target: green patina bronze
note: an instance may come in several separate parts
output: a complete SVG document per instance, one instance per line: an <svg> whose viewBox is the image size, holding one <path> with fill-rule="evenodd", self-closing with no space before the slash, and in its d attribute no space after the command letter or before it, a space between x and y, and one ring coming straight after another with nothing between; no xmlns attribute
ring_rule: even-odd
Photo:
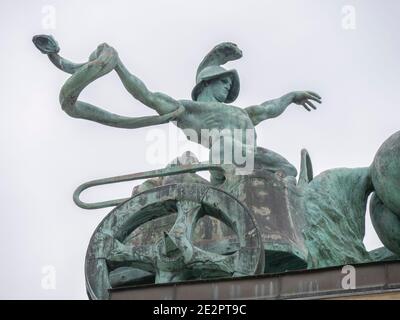
<svg viewBox="0 0 400 320"><path fill-rule="evenodd" d="M231 105L239 94L240 82L237 70L225 70L221 65L242 58L242 52L235 44L226 42L215 46L201 61L196 74L196 82L191 94L192 100L178 100L161 93L151 91L123 65L115 49L106 44L100 44L85 63L73 63L60 56L58 43L51 36L39 35L33 38L34 44L55 66L72 75L61 88L60 101L63 110L72 117L94 121L105 125L122 128L137 128L172 122L185 132L187 138L210 149L210 160L206 163L200 163L193 154L186 152L163 169L96 180L82 184L74 193L75 204L86 209L115 207L102 221L93 235L87 253L85 270L89 297L93 299L107 299L110 288L147 283L156 283L238 276L384 260L397 259L400 253L400 133L396 133L383 144L369 168L347 168L331 169L314 177L310 155L302 149L299 178L296 168L280 155L257 145L255 126L265 120L278 117L292 104L299 105L310 111L316 108L313 102L321 103L321 97L312 91L295 91L276 99L244 108ZM159 115L140 117L128 117L115 114L80 100L79 95L90 83L112 71L116 72L127 91L137 100L156 111ZM124 198L87 204L79 199L82 191L99 185L145 179L144 183L135 187L131 195ZM368 253L363 243L367 201L372 192L370 211L374 226L385 247ZM243 164L227 162L225 157L235 149L253 161L250 170L243 173ZM216 138L210 134L204 138L203 129L226 132ZM251 133L254 139L233 134L237 129ZM210 171L210 182L199 176L198 171ZM197 140L187 133L189 129L203 139Z"/></svg>
<svg viewBox="0 0 400 320"><path fill-rule="evenodd" d="M321 99L318 95L310 91L300 91L288 93L280 98L264 102L244 109L226 104L234 101L239 92L239 77L235 70L228 71L219 66L227 62L238 59L243 55L240 50L234 43L222 43L211 50L201 62L197 72L196 84L191 96L196 100L176 100L162 93L150 91L139 78L129 72L119 58L117 52L111 47L106 44L102 44L91 54L87 63L83 64L72 63L58 55L59 47L51 36L35 36L33 40L36 45L43 53L47 53L53 64L62 70L72 75L63 86L60 93L60 102L63 110L72 117L90 120L106 125L122 128L136 128L160 124L172 121L181 129L192 129L201 137L201 130L221 130L226 129L230 130L230 134L223 136L224 143L235 145L247 152L254 152L256 159L266 167L281 169L288 175L296 176L297 170L282 157L271 151L265 152L265 149L257 149L255 139L250 146L248 141L239 141L234 135L234 129L247 130L255 130L255 126L265 120L277 117L283 113L289 105L293 103L302 106L309 111L316 108L312 101L320 103ZM78 100L80 94L90 83L113 70L117 73L128 92L136 99L157 112L159 116L142 117L134 118L117 115L85 102ZM210 142L208 138L200 141L193 141L202 144L213 152L213 145L218 145L220 141Z"/></svg>
<svg viewBox="0 0 400 320"><path fill-rule="evenodd" d="M380 239L385 246L395 254L400 255L400 130L387 139L379 149L370 168L371 177L375 192L374 193L370 203L371 220Z"/></svg>

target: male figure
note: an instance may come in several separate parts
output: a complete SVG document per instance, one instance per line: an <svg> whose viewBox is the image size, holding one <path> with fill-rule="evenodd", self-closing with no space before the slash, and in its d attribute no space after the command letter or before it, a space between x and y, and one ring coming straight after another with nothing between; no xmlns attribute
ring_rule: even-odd
<svg viewBox="0 0 400 320"><path fill-rule="evenodd" d="M265 120L277 117L292 103L303 106L307 110L316 109L311 100L321 104L321 97L317 94L310 91L298 91L289 93L279 98L243 109L229 104L237 98L239 91L239 78L236 70L226 70L219 66L227 62L241 58L242 52L234 43L222 43L213 48L200 64L197 73L196 85L192 92L192 100L176 100L162 93L150 91L139 78L129 72L120 60L116 51L106 44L101 44L91 55L88 63L80 64L73 63L63 58L58 55L59 47L52 37L40 35L34 37L33 41L42 52L47 54L52 62L60 69L72 74L71 78L65 83L60 93L60 102L64 111L72 117L81 118L120 128L135 128L164 123L175 120L178 127L182 129L190 129L195 131L200 138L204 129L220 131L225 130L223 141L214 140L210 136L197 142L209 147L214 157L225 150L214 147L222 142L229 146L238 147L243 153L254 152L256 168L274 171L279 171L286 176L297 176L297 170L281 156L267 149L256 147L256 141L246 141L245 137L239 138L234 135L234 130L249 130L255 134L255 126ZM88 84L113 70L116 71L125 87L133 97L157 112L160 116L154 116L134 118L117 115L87 103L78 100L79 94ZM218 180L217 176L213 178Z"/></svg>

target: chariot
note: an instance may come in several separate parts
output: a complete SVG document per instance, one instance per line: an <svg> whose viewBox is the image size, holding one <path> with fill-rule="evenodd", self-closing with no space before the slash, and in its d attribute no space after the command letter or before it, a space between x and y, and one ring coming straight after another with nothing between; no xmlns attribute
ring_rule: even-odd
<svg viewBox="0 0 400 320"><path fill-rule="evenodd" d="M108 207L115 207L102 221L91 238L86 257L85 271L88 296L92 299L108 299L108 289L127 286L216 278L245 276L306 268L306 250L300 228L304 223L300 213L296 213L293 194L297 190L282 175L262 170L254 170L252 174L243 176L236 175L234 166L228 165L198 164L178 165L159 170L97 180L83 184L74 192L74 200L77 205L86 209L94 209ZM80 194L86 189L101 185L143 179L152 179L135 188L131 197L94 203L85 203L80 200ZM195 173L200 171L217 171L223 174L224 182L217 187Z"/></svg>

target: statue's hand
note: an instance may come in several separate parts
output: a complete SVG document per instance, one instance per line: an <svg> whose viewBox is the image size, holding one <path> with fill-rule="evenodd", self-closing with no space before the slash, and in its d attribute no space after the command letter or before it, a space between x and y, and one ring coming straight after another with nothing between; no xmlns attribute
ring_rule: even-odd
<svg viewBox="0 0 400 320"><path fill-rule="evenodd" d="M178 120L178 119L185 111L185 109L181 104L175 111L171 112L169 117L169 121L173 121Z"/></svg>
<svg viewBox="0 0 400 320"><path fill-rule="evenodd" d="M321 97L317 94L311 91L295 91L297 92L292 92L293 98L292 97L292 102L298 105L302 105L307 111L311 111L311 108L316 110L316 106L309 100L312 100L318 103L321 103Z"/></svg>
<svg viewBox="0 0 400 320"><path fill-rule="evenodd" d="M98 59L102 56L104 57L106 55L113 55L117 56L118 55L115 49L107 44L108 43L103 43L99 45L98 46L95 51L93 51L89 57L89 61L92 61Z"/></svg>
<svg viewBox="0 0 400 320"><path fill-rule="evenodd" d="M58 53L60 50L60 46L59 48L58 44L54 38L50 35L35 35L32 40L35 46L44 54L51 54Z"/></svg>
<svg viewBox="0 0 400 320"><path fill-rule="evenodd" d="M101 70L101 74L105 74L113 70L118 62L118 54L114 48L105 43L99 45L95 51L90 55L88 65L90 67L99 67Z"/></svg>

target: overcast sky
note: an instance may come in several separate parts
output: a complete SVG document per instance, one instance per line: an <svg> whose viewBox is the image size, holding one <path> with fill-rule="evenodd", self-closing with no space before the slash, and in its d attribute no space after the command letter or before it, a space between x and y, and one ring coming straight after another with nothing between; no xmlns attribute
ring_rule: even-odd
<svg viewBox="0 0 400 320"><path fill-rule="evenodd" d="M86 299L84 276L84 258L89 240L96 226L109 210L84 211L72 203L72 193L79 184L92 179L161 168L172 159L162 158L159 164L150 163L145 155L150 128L131 130L111 128L92 122L70 118L61 110L58 100L59 90L69 75L58 70L33 46L31 39L34 34L53 34L59 43L62 56L83 63L99 43L106 42L116 48L127 67L145 82L151 90L164 92L175 98L189 98L198 64L210 48L223 41L234 41L244 52L243 58L228 65L237 69L241 80L241 92L235 105L244 107L275 98L294 90L314 90L323 97L323 103L317 111L309 113L301 107L293 105L279 118L264 122L257 129L259 145L280 153L298 168L301 148L307 148L311 155L315 173L338 167L362 167L370 164L379 146L393 133L400 129L399 50L400 4L398 0L331 1L319 0L241 1L223 0L69 1L30 1L2 0L0 6L0 39L1 43L0 102L0 209L2 220L0 227L0 298ZM94 83L82 93L82 99L104 107L113 112L135 116L154 114L151 110L133 99L124 89L116 74L112 73ZM123 197L130 193L131 185L124 184L86 193L85 200L102 200L116 196ZM382 246L367 217L365 244L369 250ZM55 271L56 289L47 286L44 279L50 270ZM158 126L168 133L169 125ZM354 8L355 20L350 19Z"/></svg>

